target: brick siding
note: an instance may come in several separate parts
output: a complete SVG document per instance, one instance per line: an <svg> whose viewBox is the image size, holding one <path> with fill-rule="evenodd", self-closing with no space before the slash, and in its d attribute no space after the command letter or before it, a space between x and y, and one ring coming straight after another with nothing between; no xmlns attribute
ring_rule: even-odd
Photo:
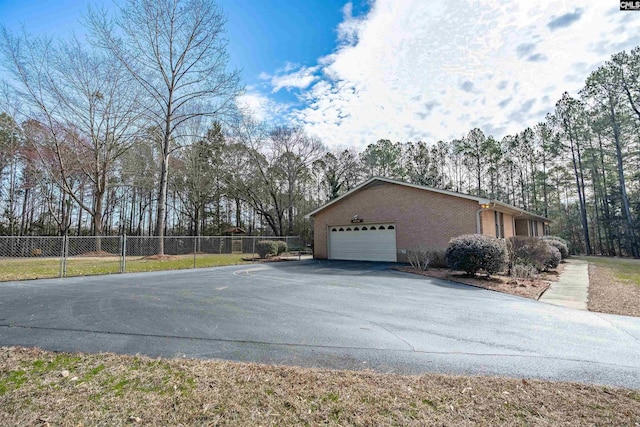
<svg viewBox="0 0 640 427"><path fill-rule="evenodd" d="M314 215L314 258L327 259L327 230L328 226L349 224L355 214L363 220L363 224L392 222L396 224L396 241L399 262L406 262L406 255L403 251L423 245L431 249L445 250L451 238L464 234L476 233L476 212L479 207L478 202L471 200L391 183L378 182L357 191ZM507 227L507 215L505 215L505 232ZM495 230L493 218L491 224Z"/></svg>

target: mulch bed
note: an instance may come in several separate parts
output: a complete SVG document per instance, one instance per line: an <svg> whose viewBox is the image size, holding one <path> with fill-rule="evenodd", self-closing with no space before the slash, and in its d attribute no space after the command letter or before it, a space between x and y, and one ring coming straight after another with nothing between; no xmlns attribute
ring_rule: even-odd
<svg viewBox="0 0 640 427"><path fill-rule="evenodd" d="M398 270L402 271L464 284L478 287L486 289L538 300L543 293L548 289L550 285L549 280L557 280L557 274L549 274L537 279L516 279L509 277L498 275L489 277L485 276L480 276L470 277L463 272L457 272L441 268L431 268L425 271L417 270L410 266L397 267Z"/></svg>
<svg viewBox="0 0 640 427"><path fill-rule="evenodd" d="M83 425L196 425L201 426L238 425L285 426L313 425L412 426L532 425L541 426L613 425L637 426L640 421L640 392L612 387L534 380L431 374L415 376L376 373L369 371L339 371L185 359L156 359L108 354L59 353L15 347L0 348L0 425L78 426Z"/></svg>
<svg viewBox="0 0 640 427"><path fill-rule="evenodd" d="M588 309L591 311L640 317L640 287L632 283L626 283L622 280L616 279L610 269L605 267L599 266L589 263L589 286Z"/></svg>

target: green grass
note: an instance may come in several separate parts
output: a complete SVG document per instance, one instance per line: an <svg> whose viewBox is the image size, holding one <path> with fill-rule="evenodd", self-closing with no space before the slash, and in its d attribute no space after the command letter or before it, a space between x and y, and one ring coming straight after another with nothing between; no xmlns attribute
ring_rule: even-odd
<svg viewBox="0 0 640 427"><path fill-rule="evenodd" d="M60 258L29 258L27 259L5 259L0 262L0 281L18 280L60 277ZM120 273L120 261L118 257L79 257L67 259L67 276L97 275L115 273ZM194 268L194 259L193 255L180 255L167 260L147 259L140 257L129 257L126 261L126 272L145 272ZM231 265L244 263L243 258L250 257L250 254L199 254L196 258L195 266L198 268Z"/></svg>
<svg viewBox="0 0 640 427"><path fill-rule="evenodd" d="M597 266L609 268L615 278L640 286L640 259L619 258L587 256L575 257L575 258L584 260Z"/></svg>

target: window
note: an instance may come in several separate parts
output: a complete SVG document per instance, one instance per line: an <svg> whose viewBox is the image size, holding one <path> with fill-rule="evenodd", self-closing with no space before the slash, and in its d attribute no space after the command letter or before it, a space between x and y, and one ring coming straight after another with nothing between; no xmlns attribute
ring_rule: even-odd
<svg viewBox="0 0 640 427"><path fill-rule="evenodd" d="M331 228L333 229L330 231L335 232L338 230L336 228Z"/></svg>
<svg viewBox="0 0 640 427"><path fill-rule="evenodd" d="M342 228L340 228L339 231L344 231L344 229Z"/></svg>
<svg viewBox="0 0 640 427"><path fill-rule="evenodd" d="M347 231L351 231L353 230L349 227L345 230Z"/></svg>
<svg viewBox="0 0 640 427"><path fill-rule="evenodd" d="M354 227L354 231L359 231L360 229L358 227Z"/></svg>
<svg viewBox="0 0 640 427"><path fill-rule="evenodd" d="M364 231L368 230L367 229L366 225L365 227L362 227L363 232Z"/></svg>
<svg viewBox="0 0 640 427"><path fill-rule="evenodd" d="M391 225L386 228L390 230L396 228L392 225Z"/></svg>
<svg viewBox="0 0 640 427"><path fill-rule="evenodd" d="M376 230L376 227L375 226L371 226L370 229L371 230Z"/></svg>
<svg viewBox="0 0 640 427"><path fill-rule="evenodd" d="M494 211L496 237L500 238L504 238L505 237L504 232L504 214L501 212Z"/></svg>
<svg viewBox="0 0 640 427"><path fill-rule="evenodd" d="M382 230L386 229L385 228L384 226L381 226L377 229Z"/></svg>
<svg viewBox="0 0 640 427"><path fill-rule="evenodd" d="M532 236L538 236L538 222L535 220L529 220L529 235Z"/></svg>

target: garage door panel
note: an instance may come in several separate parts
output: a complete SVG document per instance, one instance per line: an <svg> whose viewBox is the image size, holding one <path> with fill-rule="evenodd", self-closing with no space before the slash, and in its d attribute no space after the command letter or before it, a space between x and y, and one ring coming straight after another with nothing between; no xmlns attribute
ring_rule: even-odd
<svg viewBox="0 0 640 427"><path fill-rule="evenodd" d="M329 227L329 259L397 262L396 247L396 233L395 226L391 229L375 230L370 229L355 231L336 231L341 228L346 230L347 226L337 227Z"/></svg>

